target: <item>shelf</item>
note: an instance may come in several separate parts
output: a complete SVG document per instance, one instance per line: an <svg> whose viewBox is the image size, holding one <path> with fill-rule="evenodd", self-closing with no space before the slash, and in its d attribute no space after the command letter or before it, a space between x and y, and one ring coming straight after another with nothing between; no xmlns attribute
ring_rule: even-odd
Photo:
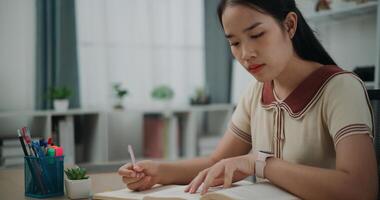
<svg viewBox="0 0 380 200"><path fill-rule="evenodd" d="M12 111L8 111L0 112L0 117L8 117L23 116L42 117L49 116L49 115L53 116L70 115L77 115L94 114L98 114L104 112L106 112L100 109L85 108L87 109L70 109L66 111L45 110L24 110Z"/></svg>
<svg viewBox="0 0 380 200"><path fill-rule="evenodd" d="M324 11L316 12L315 13L310 15L306 15L305 17L308 22L316 22L325 20L330 19L345 19L352 16L371 13L375 13L377 9L378 3L377 1L371 1L369 2L345 8L333 10L328 10Z"/></svg>
<svg viewBox="0 0 380 200"><path fill-rule="evenodd" d="M141 111L145 113L143 114L152 114L175 113L186 112L203 111L208 112L217 111L221 111L232 110L234 106L231 104L219 103L221 104L217 104L197 105L188 105L184 106L164 107L144 107L144 109L135 109L135 111Z"/></svg>
<svg viewBox="0 0 380 200"><path fill-rule="evenodd" d="M375 82L364 82L367 89L374 89L376 85Z"/></svg>

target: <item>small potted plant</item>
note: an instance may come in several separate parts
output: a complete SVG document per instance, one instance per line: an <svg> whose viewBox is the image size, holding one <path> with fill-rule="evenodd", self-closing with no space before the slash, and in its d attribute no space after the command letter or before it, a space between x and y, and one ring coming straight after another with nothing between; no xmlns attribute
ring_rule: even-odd
<svg viewBox="0 0 380 200"><path fill-rule="evenodd" d="M195 90L195 94L191 97L190 102L191 105L202 105L209 104L210 102L210 98L205 89L201 87L200 87Z"/></svg>
<svg viewBox="0 0 380 200"><path fill-rule="evenodd" d="M91 178L88 176L86 176L86 170L83 168L78 167L74 168L69 168L65 170L65 173L67 177L65 180L65 184L67 195L70 199L88 198L91 194Z"/></svg>
<svg viewBox="0 0 380 200"><path fill-rule="evenodd" d="M128 95L128 90L123 88L122 88L120 83L116 83L114 84L113 85L114 93L115 93L117 100L116 104L114 106L115 109L122 109L124 108L123 103L123 98Z"/></svg>
<svg viewBox="0 0 380 200"><path fill-rule="evenodd" d="M54 87L50 89L50 94L49 92L50 99L54 100L53 101L53 105L55 110L60 111L65 111L68 109L69 105L69 98L71 95L71 91L69 88L65 87Z"/></svg>
<svg viewBox="0 0 380 200"><path fill-rule="evenodd" d="M153 89L151 93L152 98L155 100L158 100L155 102L159 102L162 106L162 104L167 105L171 102L170 101L174 96L174 92L169 86L163 85L161 85L154 88Z"/></svg>

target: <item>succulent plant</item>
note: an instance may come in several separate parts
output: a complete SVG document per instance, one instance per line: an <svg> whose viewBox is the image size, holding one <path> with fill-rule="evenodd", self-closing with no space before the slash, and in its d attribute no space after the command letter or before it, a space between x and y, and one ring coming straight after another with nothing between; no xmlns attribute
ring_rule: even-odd
<svg viewBox="0 0 380 200"><path fill-rule="evenodd" d="M87 179L90 177L88 176L86 176L86 169L78 167L74 168L69 168L65 170L64 169L66 176L67 174L68 179L72 180L76 180Z"/></svg>

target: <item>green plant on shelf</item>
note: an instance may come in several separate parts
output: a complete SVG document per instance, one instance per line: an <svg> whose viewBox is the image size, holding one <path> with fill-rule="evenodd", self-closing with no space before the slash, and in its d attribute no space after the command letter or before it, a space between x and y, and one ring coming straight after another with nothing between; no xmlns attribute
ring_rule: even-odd
<svg viewBox="0 0 380 200"><path fill-rule="evenodd" d="M113 86L115 92L117 97L121 99L128 94L128 90L123 88L122 88L120 83L115 83Z"/></svg>
<svg viewBox="0 0 380 200"><path fill-rule="evenodd" d="M158 100L162 100L166 101L171 100L174 96L174 92L169 86L163 85L161 85L154 88L151 93L152 98Z"/></svg>
<svg viewBox="0 0 380 200"><path fill-rule="evenodd" d="M198 87L197 89L196 87L195 93L190 99L191 106L192 105L196 105L209 104L210 102L210 97L207 92L203 87Z"/></svg>
<svg viewBox="0 0 380 200"><path fill-rule="evenodd" d="M50 88L48 95L49 98L53 100L60 100L67 99L71 96L72 92L68 87L62 86L64 87L54 87Z"/></svg>
<svg viewBox="0 0 380 200"><path fill-rule="evenodd" d="M121 83L116 83L114 84L113 85L113 89L117 99L117 102L114 106L115 109L122 109L124 108L122 104L123 100L124 97L128 95L128 90L124 88L122 88Z"/></svg>
<svg viewBox="0 0 380 200"><path fill-rule="evenodd" d="M77 167L73 168L69 168L65 170L64 171L67 176L68 179L73 180L77 180L88 179L89 177L90 176L86 176L86 169L84 168Z"/></svg>

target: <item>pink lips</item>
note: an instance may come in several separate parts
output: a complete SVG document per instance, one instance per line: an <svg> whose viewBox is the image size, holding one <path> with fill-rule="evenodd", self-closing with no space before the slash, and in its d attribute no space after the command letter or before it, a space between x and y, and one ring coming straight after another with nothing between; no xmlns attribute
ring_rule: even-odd
<svg viewBox="0 0 380 200"><path fill-rule="evenodd" d="M255 74L261 71L261 70L265 64L252 64L254 65L250 65L248 69L248 71L254 74Z"/></svg>

